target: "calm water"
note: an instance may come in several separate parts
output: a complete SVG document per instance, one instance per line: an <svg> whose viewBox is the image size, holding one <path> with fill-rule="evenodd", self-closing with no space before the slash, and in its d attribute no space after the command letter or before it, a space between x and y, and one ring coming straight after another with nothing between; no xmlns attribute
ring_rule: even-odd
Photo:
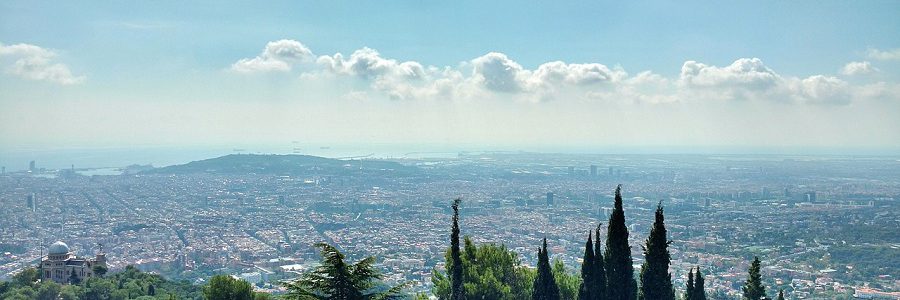
<svg viewBox="0 0 900 300"><path fill-rule="evenodd" d="M900 156L900 149L846 149L782 148L777 149L757 148L712 147L705 148L689 147L502 147L488 147L473 145L372 144L364 145L318 145L295 143L281 145L178 147L89 148L45 149L7 149L0 147L0 166L5 166L8 172L28 170L29 161L34 160L37 168L56 169L66 169L73 166L77 169L117 168L135 164L144 165L151 164L156 167L180 164L237 153L270 154L300 154L336 158L362 157L375 158L443 158L456 157L460 152L469 151L475 152L486 151L522 151L552 153L602 153L625 154L734 154L785 154L832 155L836 154L857 155ZM94 175L113 173L112 169L105 169Z"/></svg>
<svg viewBox="0 0 900 300"><path fill-rule="evenodd" d="M122 167L134 164L144 165L151 164L157 167L179 164L236 153L273 154L300 154L336 158L361 157L382 158L455 157L463 149L455 150L425 146L393 146L387 145L341 146L299 145L289 144L286 146L208 147L148 147L126 148L104 148L48 149L32 150L26 149L8 150L0 149L0 166L5 166L8 172L27 170L30 161L34 160L37 168L56 169L67 169L73 166L77 169L92 168L105 168L100 171L95 170L90 172L101 172L93 175L103 175L114 168Z"/></svg>

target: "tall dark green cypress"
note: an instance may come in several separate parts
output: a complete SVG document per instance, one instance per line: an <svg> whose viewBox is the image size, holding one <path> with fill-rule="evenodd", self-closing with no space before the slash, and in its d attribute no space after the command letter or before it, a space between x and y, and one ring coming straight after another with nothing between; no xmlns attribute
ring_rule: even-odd
<svg viewBox="0 0 900 300"><path fill-rule="evenodd" d="M614 209L609 219L605 252L607 280L607 299L612 300L635 300L637 290L632 263L631 250L628 241L628 230L625 223L625 218L621 193L621 185L617 185L615 192L615 198Z"/></svg>
<svg viewBox="0 0 900 300"><path fill-rule="evenodd" d="M640 272L640 284L639 299L668 300L674 300L675 298L671 280L671 275L668 270L671 259L670 253L667 248L670 243L667 238L667 233L664 222L664 211L660 202L655 213L655 219L648 237L643 248L645 259Z"/></svg>
<svg viewBox="0 0 900 300"><path fill-rule="evenodd" d="M462 200L458 198L453 200L452 207L453 211L451 237L451 257L452 265L450 266L451 300L459 300L464 299L463 274L463 265L461 257L459 235L460 235L460 231L458 223L459 217L459 205Z"/></svg>
<svg viewBox="0 0 900 300"><path fill-rule="evenodd" d="M783 289L780 289L777 297L776 300L785 300L783 292Z"/></svg>
<svg viewBox="0 0 900 300"><path fill-rule="evenodd" d="M695 274L694 286L693 298L687 300L705 300L707 299L705 291L705 280L702 274L699 265Z"/></svg>
<svg viewBox="0 0 900 300"><path fill-rule="evenodd" d="M535 300L560 300L560 295L559 288L555 280L549 261L546 238L544 238L542 246L539 250L538 257L537 274L535 278L533 286L532 299Z"/></svg>
<svg viewBox="0 0 900 300"><path fill-rule="evenodd" d="M743 300L759 300L765 297L765 288L762 284L761 273L760 274L761 264L758 257L754 257L754 259L748 271L748 277L742 289L743 293Z"/></svg>
<svg viewBox="0 0 900 300"><path fill-rule="evenodd" d="M594 284L595 290L594 295L596 300L603 300L607 299L607 280L604 256L602 252L602 244L600 236L600 229L603 224L598 224L595 230L595 238L594 253L595 259L594 268L595 280Z"/></svg>
<svg viewBox="0 0 900 300"><path fill-rule="evenodd" d="M685 292L683 298L685 300L693 300L694 298L695 286L694 279L693 268L691 268L688 274L687 283L686 282Z"/></svg>
<svg viewBox="0 0 900 300"><path fill-rule="evenodd" d="M594 265L595 261L593 243L590 232L589 231L585 247L581 269L581 275L582 281L579 287L578 298L580 300L595 300L597 296L595 294L596 287L594 286L596 282L595 275L595 269Z"/></svg>

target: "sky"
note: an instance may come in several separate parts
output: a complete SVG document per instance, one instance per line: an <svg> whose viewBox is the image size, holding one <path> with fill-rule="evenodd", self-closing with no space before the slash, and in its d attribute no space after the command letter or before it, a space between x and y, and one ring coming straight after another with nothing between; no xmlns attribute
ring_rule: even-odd
<svg viewBox="0 0 900 300"><path fill-rule="evenodd" d="M601 152L605 149L660 149L744 151L740 149L787 149L798 153L823 151L900 153L900 1L639 1L626 3L599 1L360 1L210 2L158 1L94 1L88 2L4 1L0 3L0 150L39 151L50 149L128 147L201 147L207 145L353 144L361 147L386 144L486 149Z"/></svg>

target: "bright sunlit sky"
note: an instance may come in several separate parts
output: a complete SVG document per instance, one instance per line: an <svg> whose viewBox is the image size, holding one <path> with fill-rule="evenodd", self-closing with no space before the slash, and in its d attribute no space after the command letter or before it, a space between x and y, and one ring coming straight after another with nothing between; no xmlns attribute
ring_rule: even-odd
<svg viewBox="0 0 900 300"><path fill-rule="evenodd" d="M94 1L88 2L0 1L0 149L44 149L78 147L178 146L301 143L476 145L483 148L528 149L631 147L845 149L900 149L900 1L725 1L607 2L589 1L559 4L554 1L345 1L274 2Z"/></svg>

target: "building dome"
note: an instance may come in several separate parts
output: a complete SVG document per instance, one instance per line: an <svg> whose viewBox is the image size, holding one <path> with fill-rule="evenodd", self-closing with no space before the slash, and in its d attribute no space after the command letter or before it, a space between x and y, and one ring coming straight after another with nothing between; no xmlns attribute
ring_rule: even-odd
<svg viewBox="0 0 900 300"><path fill-rule="evenodd" d="M58 241L49 246L49 254L52 255L60 255L69 253L69 248L67 244L61 241Z"/></svg>

